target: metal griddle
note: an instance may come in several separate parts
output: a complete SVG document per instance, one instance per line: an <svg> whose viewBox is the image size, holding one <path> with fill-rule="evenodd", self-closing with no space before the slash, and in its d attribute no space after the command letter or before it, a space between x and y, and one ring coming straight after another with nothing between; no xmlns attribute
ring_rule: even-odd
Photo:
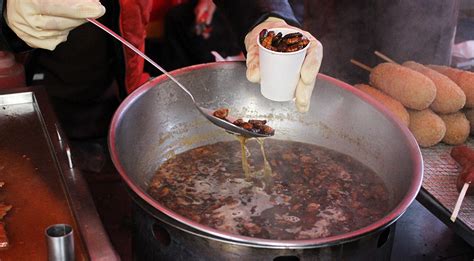
<svg viewBox="0 0 474 261"><path fill-rule="evenodd" d="M113 248L100 220L86 183L79 170L74 168L68 143L63 134L56 119L45 91L40 87L0 90L0 149L4 156L3 163L7 169L9 164L19 168L30 168L25 171L16 171L12 167L9 172L3 172L3 179L10 178L10 184L6 182L1 194L2 200L14 206L5 219L10 240L11 248L0 252L0 260L46 259L46 242L44 238L45 224L56 222L71 222L74 228L76 247L76 260L119 260L118 256ZM24 172L29 178L21 178L17 175ZM48 202L41 202L48 198ZM35 210L32 214L31 209Z"/></svg>
<svg viewBox="0 0 474 261"><path fill-rule="evenodd" d="M451 222L450 218L458 197L459 193L456 188L456 180L462 168L457 163L450 155L451 150L453 146L446 145L441 143L433 147L422 149L422 153L424 161L424 175L422 187L417 199L421 203L471 245L474 245L474 196L466 196L464 200L457 219L455 223ZM474 138L471 137L465 144L474 150Z"/></svg>

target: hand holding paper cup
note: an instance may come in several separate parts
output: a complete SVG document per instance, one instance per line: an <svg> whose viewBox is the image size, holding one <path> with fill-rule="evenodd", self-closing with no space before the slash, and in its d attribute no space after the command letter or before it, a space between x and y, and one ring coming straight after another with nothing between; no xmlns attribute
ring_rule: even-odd
<svg viewBox="0 0 474 261"><path fill-rule="evenodd" d="M295 92L300 76L300 71L308 49L310 45L310 41L299 32L290 28L272 28L267 30L262 30L257 40L259 48L260 64L260 80L261 92L264 97L276 101L289 101L295 98Z"/></svg>
<svg viewBox="0 0 474 261"><path fill-rule="evenodd" d="M247 68L246 73L246 77L250 82L261 83L262 78L266 79L269 77L261 77L261 67L265 67L268 62L260 62L260 55L265 56L267 51L261 49L260 44L258 39L261 32L265 29L266 31L279 29L291 32L299 32L309 40L310 44L304 48L303 56L305 56L301 67L287 67L283 70L283 74L275 68L271 76L279 75L279 80L275 79L273 81L280 81L280 78L288 77L290 69L295 69L300 71L298 80L296 86L296 91L293 90L293 84L289 85L290 90L288 90L293 96L284 100L290 100L295 98L295 106L299 112L308 112L310 107L310 103L313 90L315 86L316 78L320 68L323 57L323 46L312 34L299 28L289 25L282 19L271 16L256 26L246 35L244 40L245 46L247 52L246 57L246 62ZM267 85L274 92L276 87L271 87L271 83L263 83L262 87L266 90ZM273 99L271 95L266 95L267 98ZM265 95L267 91L261 91ZM290 56L288 53L286 56Z"/></svg>

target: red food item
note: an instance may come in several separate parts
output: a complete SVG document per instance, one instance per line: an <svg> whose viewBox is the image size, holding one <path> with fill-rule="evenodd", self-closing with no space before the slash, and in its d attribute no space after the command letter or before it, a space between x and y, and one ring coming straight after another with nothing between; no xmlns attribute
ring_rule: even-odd
<svg viewBox="0 0 474 261"><path fill-rule="evenodd" d="M0 250L7 249L8 249L9 245L9 241L7 236L4 223L0 222Z"/></svg>
<svg viewBox="0 0 474 261"><path fill-rule="evenodd" d="M300 50L304 48L308 45L310 41L304 36L300 32L290 33L283 36L282 32L276 33L273 31L268 31L267 29L263 29L259 35L259 40L262 46L269 50L281 52L294 52Z"/></svg>
<svg viewBox="0 0 474 261"><path fill-rule="evenodd" d="M227 118L229 114L229 109L225 108L221 108L213 112L213 116L229 122L248 131L267 135L274 135L275 131L274 129L267 125L266 126L267 121L266 120L262 120L250 119L249 121L245 121L242 119L238 119L232 122L231 120Z"/></svg>
<svg viewBox="0 0 474 261"><path fill-rule="evenodd" d="M474 151L468 147L464 145L454 147L451 151L451 156L461 165L462 169L460 174L457 179L456 186L458 191L460 191L465 183L470 183L469 189L467 191L466 195L474 195Z"/></svg>
<svg viewBox="0 0 474 261"><path fill-rule="evenodd" d="M225 120L228 115L229 111L229 109L225 108L221 108L219 109L215 111L214 110L213 116L214 116L221 119Z"/></svg>

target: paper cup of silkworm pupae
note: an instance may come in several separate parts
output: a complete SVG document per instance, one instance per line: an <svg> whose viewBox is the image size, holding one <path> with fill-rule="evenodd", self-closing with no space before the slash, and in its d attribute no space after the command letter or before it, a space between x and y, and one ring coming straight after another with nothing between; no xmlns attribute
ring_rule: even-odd
<svg viewBox="0 0 474 261"><path fill-rule="evenodd" d="M294 97L296 88L300 75L300 71L310 42L309 39L299 32L288 28L273 28L269 29L262 29L257 40L259 48L260 68L260 83L262 95L268 99L276 101L291 101Z"/></svg>

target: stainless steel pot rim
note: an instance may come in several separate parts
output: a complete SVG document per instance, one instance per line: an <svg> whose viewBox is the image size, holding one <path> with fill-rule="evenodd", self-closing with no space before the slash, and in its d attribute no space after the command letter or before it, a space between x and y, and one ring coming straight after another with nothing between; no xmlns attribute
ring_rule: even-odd
<svg viewBox="0 0 474 261"><path fill-rule="evenodd" d="M368 226L343 234L322 238L303 240L280 240L264 239L238 235L218 230L201 224L180 215L166 208L151 197L131 180L126 173L119 160L115 143L116 134L115 130L122 120L125 110L137 99L159 83L169 80L165 75L160 76L141 86L126 98L120 105L114 115L111 123L108 137L110 156L117 170L128 187L142 199L151 206L176 221L190 227L219 238L236 242L247 243L253 243L259 245L279 248L298 247L338 244L341 242L349 241L388 225L392 223L402 215L415 198L421 187L423 172L423 164L421 152L416 141L406 126L392 116L386 108L368 95L348 84L331 77L323 74L319 74L317 79L327 81L354 94L378 110L391 122L399 129L406 138L403 142L408 142L410 158L414 160L413 177L407 193L398 205L384 217ZM222 68L229 67L241 62L218 62L191 66L173 71L171 75L178 75L188 73L198 69L217 68Z"/></svg>

